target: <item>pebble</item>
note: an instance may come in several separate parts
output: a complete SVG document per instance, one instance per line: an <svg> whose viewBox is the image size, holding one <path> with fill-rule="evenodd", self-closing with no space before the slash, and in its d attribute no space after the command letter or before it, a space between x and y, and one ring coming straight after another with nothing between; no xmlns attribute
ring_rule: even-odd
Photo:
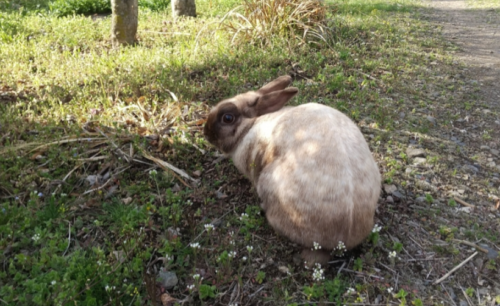
<svg viewBox="0 0 500 306"><path fill-rule="evenodd" d="M430 191L435 191L436 188L431 184L423 180L417 180L415 184L418 187L423 190Z"/></svg>
<svg viewBox="0 0 500 306"><path fill-rule="evenodd" d="M499 156L500 152L500 151L495 149L491 149L490 152L492 154L496 156Z"/></svg>
<svg viewBox="0 0 500 306"><path fill-rule="evenodd" d="M432 125L436 125L437 122L435 118L431 116L427 115L429 116L426 116L426 118Z"/></svg>
<svg viewBox="0 0 500 306"><path fill-rule="evenodd" d="M392 196L388 196L386 199L387 203L392 203L390 204L394 203L394 200Z"/></svg>
<svg viewBox="0 0 500 306"><path fill-rule="evenodd" d="M423 157L426 155L425 150L417 148L411 148L411 147L407 149L406 152L408 158Z"/></svg>
<svg viewBox="0 0 500 306"><path fill-rule="evenodd" d="M490 147L485 145L483 145L479 147L481 148L479 149L484 150L490 150Z"/></svg>
<svg viewBox="0 0 500 306"><path fill-rule="evenodd" d="M494 162L490 162L486 165L492 168L496 166L496 163Z"/></svg>
<svg viewBox="0 0 500 306"><path fill-rule="evenodd" d="M400 199L404 199L405 197L402 193L396 190L396 191L393 192L392 195L393 196L396 198Z"/></svg>
<svg viewBox="0 0 500 306"><path fill-rule="evenodd" d="M418 197L414 200L418 203L424 203L426 202L426 198L424 197Z"/></svg>
<svg viewBox="0 0 500 306"><path fill-rule="evenodd" d="M476 173L480 170L476 167L471 165L463 165L462 168L463 171L469 173Z"/></svg>
<svg viewBox="0 0 500 306"><path fill-rule="evenodd" d="M170 272L160 271L159 274L159 278L162 285L165 289L169 290L173 288L178 283L178 279L175 273L174 272Z"/></svg>
<svg viewBox="0 0 500 306"><path fill-rule="evenodd" d="M384 190L387 194L391 194L395 191L397 191L397 187L394 185L392 185L384 184Z"/></svg>
<svg viewBox="0 0 500 306"><path fill-rule="evenodd" d="M426 161L426 159L421 157L418 157L414 159L413 164L416 165L424 164Z"/></svg>

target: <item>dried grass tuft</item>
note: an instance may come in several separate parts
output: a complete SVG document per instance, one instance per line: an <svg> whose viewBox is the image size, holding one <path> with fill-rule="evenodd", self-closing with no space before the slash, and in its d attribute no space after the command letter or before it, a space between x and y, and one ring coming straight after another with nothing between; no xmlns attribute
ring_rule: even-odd
<svg viewBox="0 0 500 306"><path fill-rule="evenodd" d="M289 39L293 38L306 42L309 32L313 32L318 33L318 30L324 26L327 8L322 0L246 0L242 4L225 15L222 22L225 27L232 35L232 43L250 43L263 45L267 45L272 41L273 37L278 36Z"/></svg>

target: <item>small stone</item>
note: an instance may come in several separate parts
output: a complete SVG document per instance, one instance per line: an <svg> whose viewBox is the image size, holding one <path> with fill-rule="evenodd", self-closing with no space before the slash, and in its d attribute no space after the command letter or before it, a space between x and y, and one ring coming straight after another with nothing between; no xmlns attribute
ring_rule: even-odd
<svg viewBox="0 0 500 306"><path fill-rule="evenodd" d="M490 147L485 145L483 145L479 147L481 148L479 149L484 150L490 150Z"/></svg>
<svg viewBox="0 0 500 306"><path fill-rule="evenodd" d="M413 170L410 168L406 168L405 171L406 174L411 174Z"/></svg>
<svg viewBox="0 0 500 306"><path fill-rule="evenodd" d="M491 149L490 152L492 154L496 156L499 156L500 152L500 151L495 149Z"/></svg>
<svg viewBox="0 0 500 306"><path fill-rule="evenodd" d="M386 199L387 204L388 203L392 203L390 204L394 203L394 200L392 196L388 196Z"/></svg>
<svg viewBox="0 0 500 306"><path fill-rule="evenodd" d="M197 170L192 173L194 177L200 177L201 175L201 171L199 170Z"/></svg>
<svg viewBox="0 0 500 306"><path fill-rule="evenodd" d="M397 188L395 185L392 185L384 184L384 190L387 194L391 194L398 189Z"/></svg>
<svg viewBox="0 0 500 306"><path fill-rule="evenodd" d="M470 173L474 174L478 172L480 170L476 167L471 165L463 165L462 167L462 171L469 173Z"/></svg>
<svg viewBox="0 0 500 306"><path fill-rule="evenodd" d="M393 192L392 195L394 197L397 199L405 199L405 196L400 192L396 190L396 191Z"/></svg>
<svg viewBox="0 0 500 306"><path fill-rule="evenodd" d="M426 159L421 157L418 157L414 159L413 163L414 165L418 165L426 163Z"/></svg>
<svg viewBox="0 0 500 306"><path fill-rule="evenodd" d="M436 125L436 121L437 122L435 118L431 116L427 115L429 116L426 116L426 118L432 125Z"/></svg>
<svg viewBox="0 0 500 306"><path fill-rule="evenodd" d="M404 119L406 115L405 114L404 112L400 112L399 114L399 118L402 119Z"/></svg>
<svg viewBox="0 0 500 306"><path fill-rule="evenodd" d="M418 197L414 200L418 203L424 203L426 202L426 198L424 197Z"/></svg>
<svg viewBox="0 0 500 306"><path fill-rule="evenodd" d="M417 180L415 184L417 187L423 190L428 191L436 191L436 187L424 180Z"/></svg>
<svg viewBox="0 0 500 306"><path fill-rule="evenodd" d="M496 163L494 162L490 162L486 165L489 167L494 168L496 165Z"/></svg>
<svg viewBox="0 0 500 306"><path fill-rule="evenodd" d="M406 154L408 158L423 157L426 155L425 150L417 148L411 148L411 147L406 150Z"/></svg>
<svg viewBox="0 0 500 306"><path fill-rule="evenodd" d="M175 273L174 272L166 271L160 271L159 274L159 279L161 284L165 289L169 290L173 288L178 283L178 279Z"/></svg>
<svg viewBox="0 0 500 306"><path fill-rule="evenodd" d="M289 268L285 266L279 266L278 269L281 273L288 274L290 274Z"/></svg>
<svg viewBox="0 0 500 306"><path fill-rule="evenodd" d="M126 197L128 198L123 198L122 200L123 204L127 205L131 203L132 199L132 197Z"/></svg>

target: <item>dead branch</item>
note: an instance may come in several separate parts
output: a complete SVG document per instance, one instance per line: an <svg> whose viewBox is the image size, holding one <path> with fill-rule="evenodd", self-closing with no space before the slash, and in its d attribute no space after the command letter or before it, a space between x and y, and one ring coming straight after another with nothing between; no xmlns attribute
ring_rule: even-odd
<svg viewBox="0 0 500 306"><path fill-rule="evenodd" d="M447 278L454 272L460 268L466 263L475 257L478 253L479 252L476 252L473 254L457 266L447 273L441 278L437 280L433 283L434 285L438 284Z"/></svg>

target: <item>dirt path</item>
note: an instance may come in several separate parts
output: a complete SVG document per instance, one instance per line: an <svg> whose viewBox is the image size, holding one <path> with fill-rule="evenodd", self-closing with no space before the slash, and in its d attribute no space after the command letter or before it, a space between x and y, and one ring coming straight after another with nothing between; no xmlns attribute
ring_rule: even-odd
<svg viewBox="0 0 500 306"><path fill-rule="evenodd" d="M453 43L459 47L459 51L455 54L455 58L466 65L465 76L477 81L479 85L479 94L485 105L495 109L500 108L500 7L494 8L472 8L463 0L430 0L426 3L433 9L432 19L442 27L443 38ZM496 129L500 128L500 121L496 121Z"/></svg>
<svg viewBox="0 0 500 306"><path fill-rule="evenodd" d="M434 0L428 2L430 7L434 8L434 19L443 26L443 38L451 41L457 45L461 50L456 53L456 58L469 66L473 76L476 76L478 81L484 85L482 92L487 103L499 104L500 94L500 11L493 9L471 9L464 0Z"/></svg>

